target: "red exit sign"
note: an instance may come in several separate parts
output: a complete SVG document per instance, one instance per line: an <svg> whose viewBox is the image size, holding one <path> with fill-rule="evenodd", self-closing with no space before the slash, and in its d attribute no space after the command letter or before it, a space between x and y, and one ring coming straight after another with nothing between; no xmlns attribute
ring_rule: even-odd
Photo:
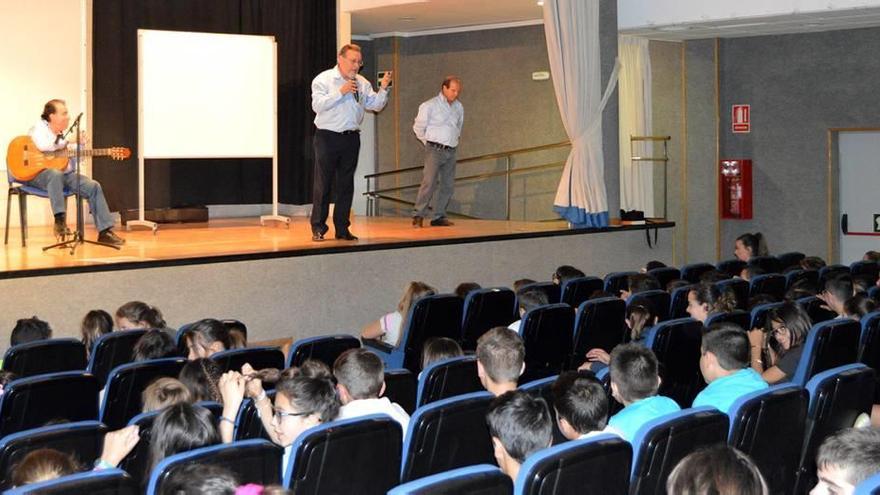
<svg viewBox="0 0 880 495"><path fill-rule="evenodd" d="M750 104L734 104L732 107L732 133L749 133L751 128L750 119Z"/></svg>

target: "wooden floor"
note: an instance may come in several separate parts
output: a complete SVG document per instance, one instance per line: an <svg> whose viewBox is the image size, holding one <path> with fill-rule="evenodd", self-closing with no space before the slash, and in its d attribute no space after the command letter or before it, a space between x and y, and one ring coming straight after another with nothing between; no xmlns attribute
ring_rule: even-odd
<svg viewBox="0 0 880 495"><path fill-rule="evenodd" d="M389 249L423 244L428 245L561 234L571 232L565 222L518 222L479 220L454 220L455 226L413 228L409 218L356 217L350 229L361 239L351 242L334 240L332 227L324 242L312 242L308 219L299 217L293 219L289 229L278 223L270 223L262 227L257 218L224 219L198 224L162 224L155 235L147 229L116 230L127 242L120 250L87 244L79 246L72 255L69 250L54 249L44 252L42 248L55 242L50 226L29 227L28 247L21 248L20 231L10 229L9 244L3 247L0 259L0 277L27 276L28 272L49 272L88 267L92 270L134 268L141 264L160 265L182 261L186 263L219 261L244 257L281 256L297 256L355 250ZM86 228L86 238L92 240L97 236L94 229Z"/></svg>

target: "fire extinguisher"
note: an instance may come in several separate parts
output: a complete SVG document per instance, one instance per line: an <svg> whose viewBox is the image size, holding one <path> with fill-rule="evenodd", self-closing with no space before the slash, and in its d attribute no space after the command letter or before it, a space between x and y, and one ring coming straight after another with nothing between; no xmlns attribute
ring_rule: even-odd
<svg viewBox="0 0 880 495"><path fill-rule="evenodd" d="M729 183L729 195L730 201L729 210L732 215L739 217L741 213L742 185L739 177L734 177Z"/></svg>

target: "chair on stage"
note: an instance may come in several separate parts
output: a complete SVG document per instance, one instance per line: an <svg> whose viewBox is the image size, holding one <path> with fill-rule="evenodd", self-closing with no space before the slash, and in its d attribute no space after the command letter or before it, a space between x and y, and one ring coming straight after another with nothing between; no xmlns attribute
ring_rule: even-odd
<svg viewBox="0 0 880 495"><path fill-rule="evenodd" d="M13 177L7 162L7 177L9 185L7 198L6 219L4 238L4 245L8 244L10 222L11 204L11 200L14 195L18 197L19 213L22 247L26 247L27 235L27 196L33 196L48 199L48 191L33 186L27 185ZM75 194L67 188L64 188L65 203L68 197Z"/></svg>

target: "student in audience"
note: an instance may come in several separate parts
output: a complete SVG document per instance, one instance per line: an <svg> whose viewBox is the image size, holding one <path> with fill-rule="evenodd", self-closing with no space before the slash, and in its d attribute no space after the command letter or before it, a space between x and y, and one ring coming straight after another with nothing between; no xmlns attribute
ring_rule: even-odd
<svg viewBox="0 0 880 495"><path fill-rule="evenodd" d="M800 263L800 267L805 270L812 271L817 271L826 266L826 262L822 258L815 256L806 256Z"/></svg>
<svg viewBox="0 0 880 495"><path fill-rule="evenodd" d="M522 288L526 286L537 282L531 279L523 278L524 279L519 279L514 282L512 287L514 292L518 294Z"/></svg>
<svg viewBox="0 0 880 495"><path fill-rule="evenodd" d="M766 318L771 327L763 329L754 329L749 332L750 350L750 362L753 369L761 374L762 378L770 384L774 384L791 378L796 370L803 350L803 344L812 325L809 317L805 310L798 304L794 302L786 302L781 306L771 309Z"/></svg>
<svg viewBox="0 0 880 495"><path fill-rule="evenodd" d="M568 440L585 439L605 432L609 408L607 396L602 385L595 377L573 371L567 371L560 374L552 386L551 391L559 430Z"/></svg>
<svg viewBox="0 0 880 495"><path fill-rule="evenodd" d="M582 271L572 266L566 265L562 265L557 268L552 277L552 282L557 285L562 285L569 280L586 276Z"/></svg>
<svg viewBox="0 0 880 495"><path fill-rule="evenodd" d="M662 262L655 260L653 260L648 262L644 268L640 269L640 273L646 273L654 269L667 267L667 265Z"/></svg>
<svg viewBox="0 0 880 495"><path fill-rule="evenodd" d="M728 312L733 311L736 307L736 295L730 290L723 290L716 285L708 283L701 283L688 292L688 304L687 311L691 317L703 323L707 320L709 316L715 313Z"/></svg>
<svg viewBox="0 0 880 495"><path fill-rule="evenodd" d="M233 319L226 319L220 321L226 328L230 337L230 349L238 349L247 347L247 327L243 322Z"/></svg>
<svg viewBox="0 0 880 495"><path fill-rule="evenodd" d="M817 288L817 284L805 278L802 278L795 281L791 284L786 292L784 300L795 301L801 298L813 296L817 295L818 290Z"/></svg>
<svg viewBox="0 0 880 495"><path fill-rule="evenodd" d="M741 396L757 391L767 389L768 385L757 371L750 367L750 344L747 332L735 324L725 322L711 325L702 338L700 365L700 369L704 379L708 385L697 396L693 402L693 407L711 406L727 414L731 405Z"/></svg>
<svg viewBox="0 0 880 495"><path fill-rule="evenodd" d="M205 358L202 358L187 362L182 369L178 378L189 390L191 394L193 402L206 401L217 401L221 400L220 392L218 386L219 380L222 374L221 369L213 360Z"/></svg>
<svg viewBox="0 0 880 495"><path fill-rule="evenodd" d="M519 334L504 327L495 327L487 332L478 339L476 351L478 375L484 388L497 397L502 394L517 388L517 382L525 367L524 359L525 355L524 344Z"/></svg>
<svg viewBox="0 0 880 495"><path fill-rule="evenodd" d="M866 295L869 289L874 286L874 281L871 277L864 275L858 275L852 277L853 289L853 294L856 295L861 294Z"/></svg>
<svg viewBox="0 0 880 495"><path fill-rule="evenodd" d="M467 295L472 291L481 289L480 285L474 282L463 282L458 285L454 290L454 294L463 300L466 299Z"/></svg>
<svg viewBox="0 0 880 495"><path fill-rule="evenodd" d="M769 490L766 482L757 466L747 455L732 447L722 443L713 446L703 448L684 457L675 467L667 480L666 493L680 495L769 495Z"/></svg>
<svg viewBox="0 0 880 495"><path fill-rule="evenodd" d="M188 464L176 470L162 483L161 490L158 495L236 495L239 484L237 476L231 471L219 466L208 464ZM254 487L255 491L241 491L240 495L252 495L265 494L265 491L259 490L257 485L245 485Z"/></svg>
<svg viewBox="0 0 880 495"><path fill-rule="evenodd" d="M141 301L131 301L124 304L118 308L115 314L115 321L117 330L140 329L153 328L162 329L166 328L166 323L160 310Z"/></svg>
<svg viewBox="0 0 880 495"><path fill-rule="evenodd" d="M625 318L625 322L629 330L629 338L630 342L644 345L646 334L648 329L657 323L657 316L648 301L642 301L642 302L629 305L626 309ZM607 366L610 362L610 354L602 348L595 348L589 350L586 355L587 361L579 369L588 369L595 372Z"/></svg>
<svg viewBox="0 0 880 495"><path fill-rule="evenodd" d="M880 263L880 252L871 250L865 252L863 256L863 261L873 262L876 263Z"/></svg>
<svg viewBox="0 0 880 495"><path fill-rule="evenodd" d="M545 292L536 288L527 288L520 291L517 296L518 308L520 319L515 321L508 326L509 329L519 333L523 316L529 311L548 304L548 299Z"/></svg>
<svg viewBox="0 0 880 495"><path fill-rule="evenodd" d="M397 403L392 403L387 397L383 397L385 391L384 370L384 364L377 355L363 348L348 349L338 357L334 363L333 374L337 381L337 392L342 405L339 410L338 419L349 419L377 413L386 414L399 423L405 436L410 417Z"/></svg>
<svg viewBox="0 0 880 495"><path fill-rule="evenodd" d="M7 386L10 382L18 378L15 374L9 371L0 371L0 398L4 394Z"/></svg>
<svg viewBox="0 0 880 495"><path fill-rule="evenodd" d="M165 331L156 329L151 329L138 339L133 348L133 362L172 357L176 357L178 353L178 349L173 340Z"/></svg>
<svg viewBox="0 0 880 495"><path fill-rule="evenodd" d="M757 232L753 234L747 233L742 235L737 238L735 242L735 247L734 254L736 258L742 261L749 261L752 257L761 256L768 256L769 253L764 236L761 233Z"/></svg>
<svg viewBox="0 0 880 495"><path fill-rule="evenodd" d="M495 459L501 470L511 478L516 481L521 466L530 455L551 445L552 441L552 419L546 403L543 399L522 391L509 391L495 398L490 404L487 414L487 423L492 441Z"/></svg>
<svg viewBox="0 0 880 495"><path fill-rule="evenodd" d="M455 357L463 356L463 351L458 343L452 339L444 337L434 337L427 340L424 345L422 353L422 370L426 369L429 365L435 362Z"/></svg>
<svg viewBox="0 0 880 495"><path fill-rule="evenodd" d="M613 294L607 291L599 289L590 293L588 300L612 297L618 297L618 295Z"/></svg>
<svg viewBox="0 0 880 495"><path fill-rule="evenodd" d="M631 441L640 427L649 421L661 416L681 410L679 406L673 399L657 395L661 380L658 373L658 362L654 352L641 345L629 343L617 346L611 353L610 366L610 376L612 396L626 407L610 418L608 425L617 430L624 439Z"/></svg>
<svg viewBox="0 0 880 495"><path fill-rule="evenodd" d="M220 386L223 397L223 411L219 427L223 441L227 444L233 440L234 422L245 394L253 400L258 411L264 428L273 442L285 449L281 467L287 466L293 444L301 433L310 428L336 419L341 406L330 370L326 365L318 361L308 360L299 369L291 368L280 373L281 377L274 387L276 391L274 405L265 393L260 375L254 371L250 365L244 365L240 373L233 371L228 372L223 375Z"/></svg>
<svg viewBox="0 0 880 495"><path fill-rule="evenodd" d="M750 282L756 277L768 273L761 266L749 264L740 271L739 277L745 281Z"/></svg>
<svg viewBox="0 0 880 495"><path fill-rule="evenodd" d="M726 273L716 269L711 269L701 274L699 278L699 283L704 283L713 284L720 281L730 279L730 275Z"/></svg>
<svg viewBox="0 0 880 495"><path fill-rule="evenodd" d="M87 360L90 355L94 342L103 335L113 332L113 320L108 312L101 310L90 310L84 317L81 323L81 340L86 350L86 354Z"/></svg>
<svg viewBox="0 0 880 495"><path fill-rule="evenodd" d="M686 280L680 279L675 279L669 281L664 289L671 294L676 288L687 286L691 284Z"/></svg>
<svg viewBox="0 0 880 495"><path fill-rule="evenodd" d="M839 431L827 437L819 448L816 459L818 483L809 494L813 495L851 495L854 491L855 486L874 474L880 472L880 430L873 428L852 428Z"/></svg>
<svg viewBox="0 0 880 495"><path fill-rule="evenodd" d="M34 483L51 480L78 472L80 468L74 458L70 455L51 448L40 448L32 451L25 455L19 463L14 466L12 470L11 483L13 487L17 487Z"/></svg>
<svg viewBox="0 0 880 495"><path fill-rule="evenodd" d="M650 290L656 290L661 288L657 280L651 275L639 273L641 274L628 275L627 280L627 288L620 291L620 298L626 301L631 295Z"/></svg>
<svg viewBox="0 0 880 495"><path fill-rule="evenodd" d="M774 297L768 294L763 293L759 293L749 298L747 307L750 311L755 307L764 304L773 303L777 302Z"/></svg>
<svg viewBox="0 0 880 495"><path fill-rule="evenodd" d="M853 285L851 277L847 275L837 276L826 281L824 290L817 295L827 306L831 310L838 314L838 318L845 317L845 304L853 295Z"/></svg>
<svg viewBox="0 0 880 495"><path fill-rule="evenodd" d="M150 412L159 410L172 405L185 402L190 403L194 402L190 390L180 381L174 378L168 377L160 377L147 386L142 393L142 401L143 407L142 412Z"/></svg>
<svg viewBox="0 0 880 495"><path fill-rule="evenodd" d="M34 316L34 317L17 320L16 324L12 330L10 338L10 346L14 346L36 341L50 339L52 338L52 330L48 323Z"/></svg>
<svg viewBox="0 0 880 495"><path fill-rule="evenodd" d="M867 314L876 310L877 306L875 301L863 293L860 293L847 300L844 306L844 315L849 318L859 321Z"/></svg>
<svg viewBox="0 0 880 495"><path fill-rule="evenodd" d="M233 344L228 329L219 321L215 319L203 319L194 323L186 329L184 337L188 351L188 359L193 360L201 358L208 358L217 353L226 350L231 349Z"/></svg>
<svg viewBox="0 0 880 495"><path fill-rule="evenodd" d="M378 339L391 346L398 346L407 317L412 306L417 300L423 297L436 294L436 290L423 282L412 281L407 286L402 297L398 303L396 311L386 314L378 320L368 324L361 330L361 339Z"/></svg>

